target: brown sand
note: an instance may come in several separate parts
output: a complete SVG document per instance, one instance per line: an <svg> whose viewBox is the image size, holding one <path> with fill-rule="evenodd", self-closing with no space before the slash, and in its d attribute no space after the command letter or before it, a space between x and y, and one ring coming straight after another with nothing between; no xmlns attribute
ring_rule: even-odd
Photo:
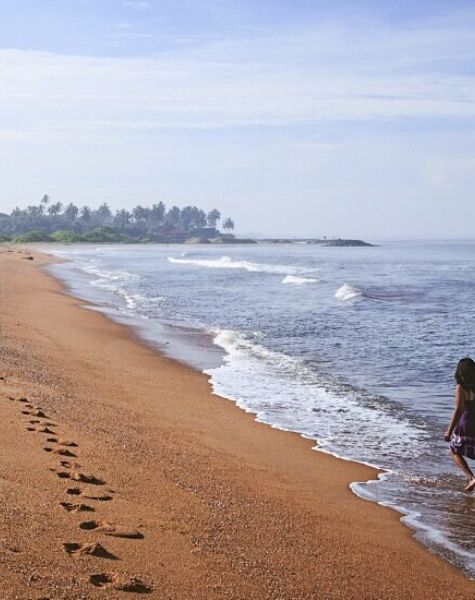
<svg viewBox="0 0 475 600"><path fill-rule="evenodd" d="M377 476L374 470L311 451L311 443L294 434L277 431L258 423L231 403L212 394L206 377L143 346L128 330L65 294L60 284L37 268L51 259L39 254L26 261L24 253L0 252L0 377L0 410L2 429L0 440L0 598L33 599L123 598L140 594L162 599L221 598L258 599L474 599L475 583L425 549L399 521L399 514L355 497L348 488L349 482Z"/></svg>

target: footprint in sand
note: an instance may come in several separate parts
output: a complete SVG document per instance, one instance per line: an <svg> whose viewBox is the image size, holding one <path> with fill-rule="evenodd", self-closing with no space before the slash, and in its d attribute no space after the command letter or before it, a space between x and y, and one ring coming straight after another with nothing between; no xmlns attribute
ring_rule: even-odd
<svg viewBox="0 0 475 600"><path fill-rule="evenodd" d="M82 495L86 499L90 500L103 501L110 501L114 498L110 495L105 494L103 495L89 495L82 490L78 487L73 487L71 488L67 488L66 491L67 494L77 496Z"/></svg>
<svg viewBox="0 0 475 600"><path fill-rule="evenodd" d="M44 451L52 453L56 455L69 457L74 458L76 457L76 454L66 449L55 449L51 447L44 447Z"/></svg>
<svg viewBox="0 0 475 600"><path fill-rule="evenodd" d="M83 555L89 555L105 559L117 560L118 558L101 545L97 543L88 543L90 544L82 543L64 543L64 548L68 554Z"/></svg>
<svg viewBox="0 0 475 600"><path fill-rule="evenodd" d="M67 511L72 513L81 512L94 512L96 509L88 505L80 503L74 504L76 503L61 502L60 505Z"/></svg>
<svg viewBox="0 0 475 600"><path fill-rule="evenodd" d="M33 412L33 416L41 418L45 418L48 419L47 415L40 409L38 409Z"/></svg>
<svg viewBox="0 0 475 600"><path fill-rule="evenodd" d="M61 456L72 457L76 457L76 454L67 449L58 448L60 449L55 449L54 448L53 453L58 455Z"/></svg>
<svg viewBox="0 0 475 600"><path fill-rule="evenodd" d="M106 482L98 478L93 475L84 473L76 470L71 471L73 472L57 472L58 477L63 478L68 478L74 481L95 485L104 485Z"/></svg>
<svg viewBox="0 0 475 600"><path fill-rule="evenodd" d="M78 445L78 444L72 441L64 439L57 439L56 442L57 443L60 445L68 447L77 447Z"/></svg>
<svg viewBox="0 0 475 600"><path fill-rule="evenodd" d="M81 465L77 463L73 463L69 461L60 461L60 466L66 469L77 469L81 467Z"/></svg>
<svg viewBox="0 0 475 600"><path fill-rule="evenodd" d="M95 475L85 473L75 470L71 474L70 478L74 481L76 481L88 484L97 485L104 485L106 482L103 480L94 476Z"/></svg>
<svg viewBox="0 0 475 600"><path fill-rule="evenodd" d="M97 521L93 520L91 521L85 521L80 524L79 527L84 530L96 530L113 529L114 527L112 524L106 521Z"/></svg>
<svg viewBox="0 0 475 600"><path fill-rule="evenodd" d="M131 539L143 539L144 535L139 531L114 525L105 521L85 521L80 524L79 527L84 530L91 531L99 531L109 536Z"/></svg>
<svg viewBox="0 0 475 600"><path fill-rule="evenodd" d="M152 588L139 579L135 577L130 578L125 575L114 573L101 573L99 574L91 575L90 582L97 587L108 589L113 589L121 591L138 593L143 594L148 594L152 592Z"/></svg>
<svg viewBox="0 0 475 600"><path fill-rule="evenodd" d="M104 495L84 495L84 498L91 500L104 501L109 501L113 500L113 496L106 494L102 494Z"/></svg>

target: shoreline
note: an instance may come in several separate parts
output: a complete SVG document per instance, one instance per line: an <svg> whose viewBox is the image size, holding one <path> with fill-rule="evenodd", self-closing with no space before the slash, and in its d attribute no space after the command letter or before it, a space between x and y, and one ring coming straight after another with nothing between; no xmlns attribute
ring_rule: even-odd
<svg viewBox="0 0 475 600"><path fill-rule="evenodd" d="M49 265L45 271L59 281L69 295L84 302L84 307L99 312L116 323L123 325L134 334L136 341L169 358L177 361L208 377L213 394L232 403L239 409L251 415L257 422L278 430L298 435L312 443L311 450L329 455L340 460L368 467L376 471L376 476L366 481L354 481L349 484L351 491L359 498L393 510L399 515L401 521L412 533L415 539L423 544L428 551L436 554L452 565L461 570L468 578L475 580L474 572L462 562L467 556L443 534L432 526L423 523L418 512L403 503L396 503L379 498L371 485L386 481L394 473L394 469L361 459L347 456L329 448L323 441L300 431L289 428L261 417L256 410L242 403L239 397L221 392L213 379L213 373L228 351L222 346L215 352L221 356L215 366L196 359L198 351L205 350L205 354L209 354L211 346L214 350L212 338L217 331L191 329L181 325L165 325L158 320L158 328L149 329L137 315L124 314L122 310L100 295L85 293L84 288L76 283L77 279L62 275L59 269L51 269ZM74 260L55 254L52 248L43 249L40 245L37 249L52 258L52 265L68 263L74 267ZM190 334L205 337L207 343L198 345L193 341L189 341ZM123 299L128 307L129 297L125 295ZM185 339L184 343L176 343L178 337ZM164 328L170 329L166 334L159 330ZM217 358L206 356L211 361ZM91 292L91 284L86 284Z"/></svg>
<svg viewBox="0 0 475 600"><path fill-rule="evenodd" d="M413 539L413 531L401 524L399 512L359 498L348 488L357 479L374 479L378 471L357 463L344 461L321 452L309 452L316 442L267 426L212 392L207 376L146 346L138 334L100 313L82 308L85 303L68 294L57 280L37 268L49 259L34 251L34 261L24 261L18 252L0 254L5 386L22 388L79 440L94 473L103 471L118 495L114 500L94 507L106 520L143 521L143 540L87 535L69 515L56 515L62 509L50 501L50 517L57 526L59 539L47 530L41 544L49 566L71 585L67 598L102 596L103 592L88 580L90 570L112 569L93 556L71 557L60 546L52 552L57 539L99 540L121 558L121 569L150 585L151 597L192 598L434 598L433 589L439 589L442 598L472 598L475 584ZM26 465L14 472L30 476L17 484L33 505L33 479L42 477L42 494L64 496L62 481L47 470L52 458L35 446L22 424L14 439L29 439ZM1 408L14 425L13 403L1 402ZM14 577L16 597L26 597L20 576ZM108 582L108 598L123 597L114 582ZM53 592L40 576L37 595ZM21 562L12 558L11 573L21 573ZM33 475L27 467L33 456L40 467ZM10 470L3 468L0 481L13 479ZM34 564L35 548L28 551Z"/></svg>
<svg viewBox="0 0 475 600"><path fill-rule="evenodd" d="M47 264L43 268L44 272L58 282L62 288L64 294L77 300L83 308L96 311L115 323L126 328L133 340L164 357L177 362L207 378L212 394L221 399L230 402L239 410L251 415L256 422L280 431L299 436L311 444L310 450L323 453L340 460L367 467L375 472L375 476L366 481L358 481L350 482L349 486L353 493L361 499L379 504L390 508L401 515L401 519L410 514L402 508L389 505L380 502L369 494L358 493L352 486L378 481L392 471L371 463L339 455L336 451L327 450L321 445L319 440L310 437L305 434L259 419L255 411L239 405L239 400L216 392L211 375L207 372L220 365L208 364L202 368L193 362L189 355L185 357L178 352L169 350L166 346L169 342L170 336L166 334L158 341L146 336L138 318L130 315L125 316L112 306L108 308L97 303L93 300L77 295L73 286L69 285L66 279L55 273L48 267L70 261L42 249L38 251L47 257ZM224 358L226 350L220 348L217 352ZM200 330L199 335L210 337L211 334ZM417 527L413 526L409 528L417 532ZM187 347L192 345L185 341Z"/></svg>
<svg viewBox="0 0 475 600"><path fill-rule="evenodd" d="M74 266L74 262L55 254L48 248L48 250L43 249L37 250L52 259L45 269L45 272L56 280L63 287L64 293L75 298L90 310L97 311L114 322L125 327L133 332L138 342L144 344L149 348L171 359L179 362L203 374L206 370L219 366L226 353L224 349L219 348L212 343L212 333L184 326L178 326L158 321L154 322L153 335L147 334L151 321L146 319L148 327L144 325L143 319L137 316L120 310L114 305L101 303L99 299L82 295L80 288L53 267L68 263ZM191 336L200 338L204 343L188 342ZM196 353L205 349L206 357L205 362ZM126 306L129 300L124 298ZM87 287L91 293L92 287Z"/></svg>

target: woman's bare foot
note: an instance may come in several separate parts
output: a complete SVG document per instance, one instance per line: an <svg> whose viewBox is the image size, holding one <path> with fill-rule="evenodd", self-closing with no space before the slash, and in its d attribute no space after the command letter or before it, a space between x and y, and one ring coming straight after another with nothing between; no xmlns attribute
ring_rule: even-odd
<svg viewBox="0 0 475 600"><path fill-rule="evenodd" d="M465 488L464 488L466 492L470 492L474 490L475 488L475 478L473 478L469 480L469 482Z"/></svg>

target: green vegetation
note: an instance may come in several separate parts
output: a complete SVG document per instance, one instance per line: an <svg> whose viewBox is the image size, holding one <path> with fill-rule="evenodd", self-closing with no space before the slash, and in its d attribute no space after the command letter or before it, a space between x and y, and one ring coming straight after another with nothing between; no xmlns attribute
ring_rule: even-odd
<svg viewBox="0 0 475 600"><path fill-rule="evenodd" d="M77 233L73 231L67 230L57 230L49 236L50 240L48 241L53 241L63 243L71 243L76 242L83 241L82 236Z"/></svg>
<svg viewBox="0 0 475 600"><path fill-rule="evenodd" d="M233 240L234 236L230 233L221 234L217 227L222 215L219 210L214 209L207 213L195 206L188 206L181 208L174 206L167 210L165 204L160 202L149 207L138 205L130 211L122 209L113 213L106 202L94 210L87 206L79 207L71 203L65 206L60 202L52 202L48 195L44 195L38 205L31 205L24 209L16 208L9 214L0 213L0 242L9 241L21 243L44 242L72 243L77 242L112 243L155 242L180 243L192 238ZM234 229L234 221L227 217L223 222L223 228L229 232Z"/></svg>
<svg viewBox="0 0 475 600"><path fill-rule="evenodd" d="M25 243L40 242L51 241L51 236L44 232L39 230L31 230L27 232L13 237L12 241L16 243Z"/></svg>

